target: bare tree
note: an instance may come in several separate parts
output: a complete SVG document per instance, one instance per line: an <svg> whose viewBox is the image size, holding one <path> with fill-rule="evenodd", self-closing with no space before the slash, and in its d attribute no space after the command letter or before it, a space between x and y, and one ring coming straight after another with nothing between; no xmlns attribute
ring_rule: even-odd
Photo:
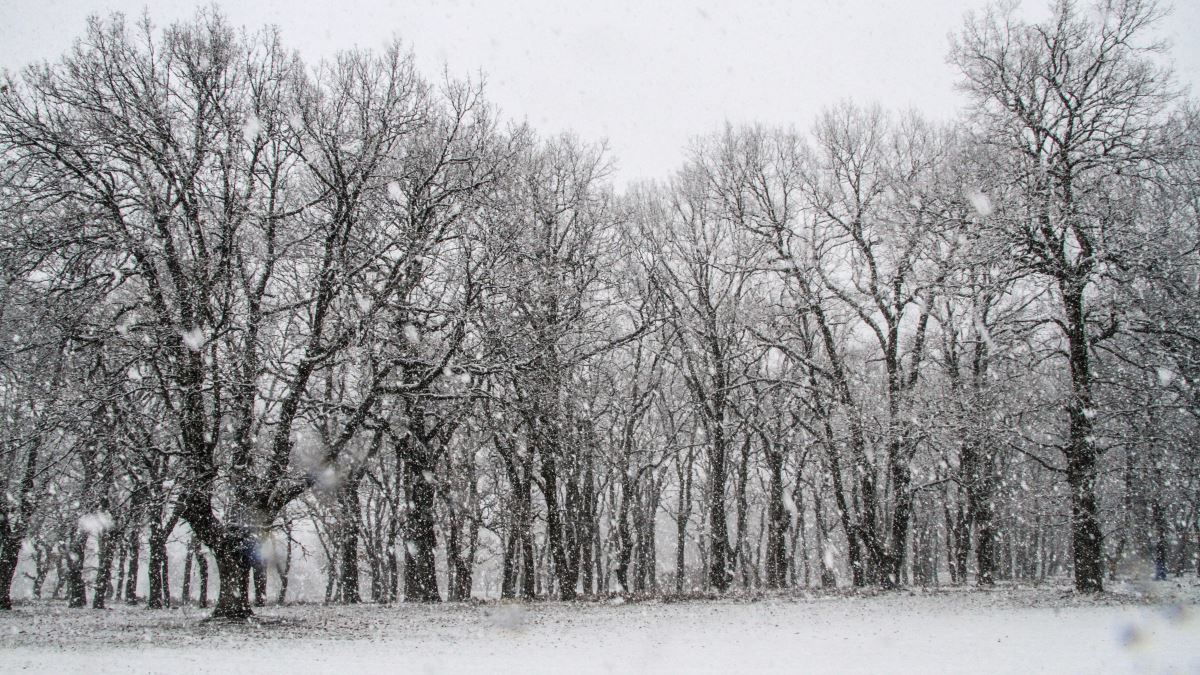
<svg viewBox="0 0 1200 675"><path fill-rule="evenodd" d="M1121 175L1139 173L1157 155L1156 132L1171 96L1167 73L1155 60L1156 45L1145 40L1161 13L1151 0L1123 0L1101 4L1088 13L1069 0L1058 1L1048 22L1028 23L1014 18L1012 7L992 7L984 15L971 17L954 41L952 58L963 74L963 87L974 100L974 118L983 141L1003 150L1007 164L1000 167L1023 191L1023 208L992 224L1003 229L1021 262L1044 279L1059 299L1054 319L1062 334L1071 391L1064 405L1068 428L1064 451L1070 496L1076 590L1093 593L1103 589L1103 535L1095 492L1100 451L1093 437L1095 411L1093 346L1108 324L1092 310L1090 298L1095 284L1121 258L1122 219L1105 208L1104 194Z"/></svg>

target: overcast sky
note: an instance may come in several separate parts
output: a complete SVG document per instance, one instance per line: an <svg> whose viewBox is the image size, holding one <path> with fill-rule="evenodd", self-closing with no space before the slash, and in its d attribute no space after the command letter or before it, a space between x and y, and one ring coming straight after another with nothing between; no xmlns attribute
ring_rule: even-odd
<svg viewBox="0 0 1200 675"><path fill-rule="evenodd" d="M365 1L270 0L220 3L234 24L255 28L268 23L280 25L285 42L311 61L352 46L376 48L397 35L411 46L426 74L436 75L444 64L456 75L485 72L489 96L509 118L527 119L544 135L570 129L587 139L607 138L618 165L618 180L666 176L680 164L689 137L718 130L725 121L752 121L808 127L820 108L846 98L897 108L914 107L936 118L948 118L962 102L954 90L955 72L945 61L949 34L959 27L966 9L984 7L986 0L699 1L593 1L381 0ZM87 14L117 11L140 16L146 0L0 0L0 67L16 70L30 61L58 58L82 31ZM1200 83L1200 1L1180 0L1162 32L1171 41L1181 83ZM159 0L150 4L150 15L159 26L194 14L196 0ZM1045 14L1046 1L1026 0L1022 10L1035 18Z"/></svg>

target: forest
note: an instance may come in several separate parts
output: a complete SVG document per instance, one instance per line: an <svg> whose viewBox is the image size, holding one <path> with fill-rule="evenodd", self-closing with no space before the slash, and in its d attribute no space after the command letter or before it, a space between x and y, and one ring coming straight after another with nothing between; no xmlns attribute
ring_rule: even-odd
<svg viewBox="0 0 1200 675"><path fill-rule="evenodd" d="M1176 80L1156 31L1165 13L1151 0L1110 0L1095 6L1058 0L1046 21L1021 20L1009 2L966 17L947 48L968 104L952 121L845 100L792 127L734 124L694 139L677 171L658 180L617 187L603 141L545 134L497 112L481 79L425 76L403 42L305 64L277 29L239 30L214 7L163 29L119 15L94 18L62 59L4 75L0 102L0 609L12 609L17 588L79 608L141 602L152 608L197 602L222 620L247 620L260 605L289 602L289 578L301 561L321 571L325 603L441 602L485 598L711 597L783 589L975 587L1060 580L1082 594L1100 594L1112 579L1200 576L1200 106Z"/></svg>

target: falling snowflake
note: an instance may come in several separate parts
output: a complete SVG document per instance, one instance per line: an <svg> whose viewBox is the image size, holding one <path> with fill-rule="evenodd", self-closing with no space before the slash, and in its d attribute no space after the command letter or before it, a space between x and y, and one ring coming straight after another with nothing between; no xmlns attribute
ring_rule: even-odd
<svg viewBox="0 0 1200 675"><path fill-rule="evenodd" d="M990 216L994 211L991 200L982 192L978 190L969 190L964 195L977 215L983 218Z"/></svg>
<svg viewBox="0 0 1200 675"><path fill-rule="evenodd" d="M81 530L93 535L98 535L104 531L113 527L113 520L110 514L106 512L101 511L81 516L78 521L78 525Z"/></svg>
<svg viewBox="0 0 1200 675"><path fill-rule="evenodd" d="M1164 387L1169 386L1175 380L1176 376L1175 372L1168 368L1164 367L1160 367L1156 369L1156 373L1159 385Z"/></svg>
<svg viewBox="0 0 1200 675"><path fill-rule="evenodd" d="M205 337L202 331L197 327L181 332L181 336L185 345L192 351L199 352L205 343Z"/></svg>
<svg viewBox="0 0 1200 675"><path fill-rule="evenodd" d="M244 138L248 144L254 144L261 131L262 127L261 122L257 116L252 113L245 122L242 127L242 133Z"/></svg>
<svg viewBox="0 0 1200 675"><path fill-rule="evenodd" d="M411 323L405 323L403 330L405 339L411 344L415 345L420 342L420 333L416 325Z"/></svg>
<svg viewBox="0 0 1200 675"><path fill-rule="evenodd" d="M793 521L797 520L799 516L799 512L796 504L790 495L785 492L783 495L783 506L790 516Z"/></svg>

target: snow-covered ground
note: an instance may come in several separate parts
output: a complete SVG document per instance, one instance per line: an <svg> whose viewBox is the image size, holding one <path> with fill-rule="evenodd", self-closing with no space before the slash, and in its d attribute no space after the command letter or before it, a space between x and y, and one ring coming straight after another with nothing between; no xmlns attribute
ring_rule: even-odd
<svg viewBox="0 0 1200 675"><path fill-rule="evenodd" d="M263 608L249 627L200 622L207 612L192 608L153 611L123 606L109 611L69 610L58 604L27 604L0 616L0 672L243 672L266 673L341 672L510 672L514 673L695 672L863 672L1050 673L1200 672L1200 613L1193 581L1182 587L1173 581L1141 589L1128 587L1096 599L1078 598L1061 588L772 596L750 600L561 603L362 606L352 607L308 605Z"/></svg>

